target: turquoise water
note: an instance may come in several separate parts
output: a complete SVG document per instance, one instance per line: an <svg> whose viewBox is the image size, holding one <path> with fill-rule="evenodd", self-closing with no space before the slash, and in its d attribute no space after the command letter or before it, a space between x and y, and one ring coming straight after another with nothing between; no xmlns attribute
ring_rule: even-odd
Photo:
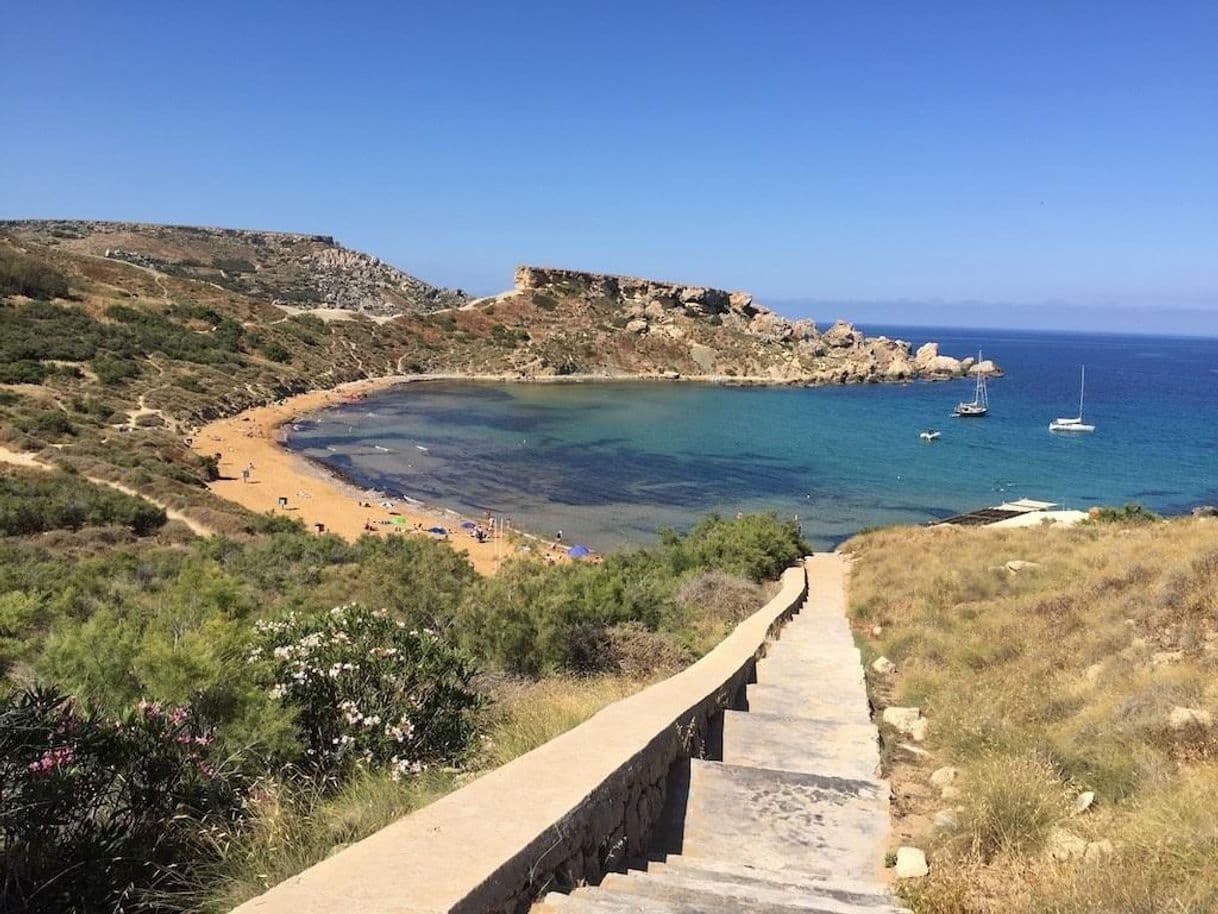
<svg viewBox="0 0 1218 914"><path fill-rule="evenodd" d="M916 523L1018 497L1036 498L1078 508L1135 501L1167 513L1218 500L1218 340L866 327L913 341L938 339L947 353L964 354L981 348L1006 369L1006 377L990 382L991 415L982 420L953 420L950 407L971 395L970 381L822 388L734 388L687 384L629 383L518 384L414 383L319 415L291 435L290 446L324 463L358 485L476 513L508 514L518 526L603 548L652 537L660 525L686 526L704 513L770 509L799 516L808 537L825 546L866 526L898 522ZM1051 435L1048 420L1076 412L1080 364L1087 364L1086 417L1099 427L1090 437ZM929 445L917 437L926 426L939 427L943 438Z"/></svg>

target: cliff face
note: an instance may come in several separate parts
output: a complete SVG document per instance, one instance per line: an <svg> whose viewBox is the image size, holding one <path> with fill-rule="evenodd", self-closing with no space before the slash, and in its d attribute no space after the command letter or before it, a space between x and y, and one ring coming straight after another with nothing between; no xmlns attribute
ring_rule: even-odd
<svg viewBox="0 0 1218 914"><path fill-rule="evenodd" d="M0 231L20 241L40 243L67 251L124 262L170 276L202 281L252 298L304 308L345 309L381 316L394 316L462 305L467 299L463 292L437 288L375 257L342 247L331 236L233 229L76 220L29 220L0 222Z"/></svg>
<svg viewBox="0 0 1218 914"><path fill-rule="evenodd" d="M845 321L838 321L822 332L809 320L790 321L756 302L750 294L705 287L563 269L522 266L516 272L515 290L497 298L498 303L531 302L547 310L592 318L597 312L610 314L631 343L635 371L664 370L694 375L812 384L896 381L918 378L943 379L962 376L975 368L973 358L958 359L940 354L936 343L927 344L914 353L907 341L868 337ZM557 366L543 364L536 369L545 374ZM998 374L992 362L978 368ZM585 321L595 327L595 318Z"/></svg>

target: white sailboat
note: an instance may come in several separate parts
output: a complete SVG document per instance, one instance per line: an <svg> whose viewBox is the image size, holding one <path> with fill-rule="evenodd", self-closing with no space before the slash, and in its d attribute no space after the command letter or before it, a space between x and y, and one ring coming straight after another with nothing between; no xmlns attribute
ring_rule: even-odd
<svg viewBox="0 0 1218 914"><path fill-rule="evenodd" d="M953 411L953 416L957 418L978 418L985 417L988 413L988 397L984 373L977 370L976 387L973 402L960 402ZM977 364L981 363L981 353L979 349Z"/></svg>
<svg viewBox="0 0 1218 914"><path fill-rule="evenodd" d="M1077 417L1069 418L1056 418L1049 423L1049 431L1054 432L1090 433L1095 431L1095 426L1084 422L1083 415L1083 404L1085 388L1085 366L1082 366L1080 388L1079 409Z"/></svg>

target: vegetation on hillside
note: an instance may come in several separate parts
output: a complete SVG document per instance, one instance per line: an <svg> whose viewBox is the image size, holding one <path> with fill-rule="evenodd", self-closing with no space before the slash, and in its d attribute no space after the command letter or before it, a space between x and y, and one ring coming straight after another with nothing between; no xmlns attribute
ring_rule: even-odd
<svg viewBox="0 0 1218 914"><path fill-rule="evenodd" d="M72 521L35 524L51 533L0 537L0 665L6 675L0 717L24 723L0 743L0 805L26 811L0 821L0 873L5 910L59 911L74 897L90 899L82 910L169 910L191 905L220 909L323 857L336 842L353 840L456 784L463 772L501 763L554 735L609 700L692 659L765 598L760 585L799 557L805 548L793 527L770 516L707 520L687 535L667 534L657 546L616 555L601 565L514 564L502 578L482 579L447 545L420 537L366 538L352 544L279 520L254 535L192 539L133 527L127 500L92 516L100 528ZM34 491L46 505L89 505L110 494L68 474L22 474L0 476L0 493L19 504ZM726 594L709 608L694 600L710 581ZM512 634L506 641L485 636L488 612ZM54 879L60 871L93 874L87 886L72 878ZM157 795L130 794L130 784L146 784ZM148 848L159 822L166 843ZM106 854L123 865L99 867Z"/></svg>
<svg viewBox="0 0 1218 914"><path fill-rule="evenodd" d="M855 538L846 547L858 555L851 586L851 611L870 658L882 654L897 665L893 675L869 674L877 705L919 706L928 719L927 757L900 748L908 739L885 728L885 756L901 841L929 848L931 875L904 888L916 914L1163 912L1211 912L1218 909L1218 728L1218 523L1205 519L1150 522L1142 511L1118 509L1074 530L973 531L944 528L882 531Z"/></svg>

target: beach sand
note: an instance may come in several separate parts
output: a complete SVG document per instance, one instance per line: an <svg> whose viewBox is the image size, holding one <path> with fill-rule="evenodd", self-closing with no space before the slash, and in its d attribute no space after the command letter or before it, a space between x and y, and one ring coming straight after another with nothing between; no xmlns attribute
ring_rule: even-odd
<svg viewBox="0 0 1218 914"><path fill-rule="evenodd" d="M199 455L220 455L220 479L210 484L212 492L257 513L275 513L302 520L310 530L324 524L324 530L352 541L365 534L431 536L421 531L440 525L449 531L446 539L455 549L466 553L475 569L482 574L493 574L501 563L520 549L501 536L480 543L460 527L462 517L450 511L395 500L392 508L382 507L384 497L360 490L283 446L280 441L282 425L311 413L404 382L403 378L381 378L345 384L333 389L308 392L268 406L260 407L204 425L193 437L191 446ZM560 557L540 540L531 547L539 554ZM288 499L286 509L278 505L281 497ZM242 479L245 468L250 468L248 482ZM469 518L481 524L484 518Z"/></svg>

